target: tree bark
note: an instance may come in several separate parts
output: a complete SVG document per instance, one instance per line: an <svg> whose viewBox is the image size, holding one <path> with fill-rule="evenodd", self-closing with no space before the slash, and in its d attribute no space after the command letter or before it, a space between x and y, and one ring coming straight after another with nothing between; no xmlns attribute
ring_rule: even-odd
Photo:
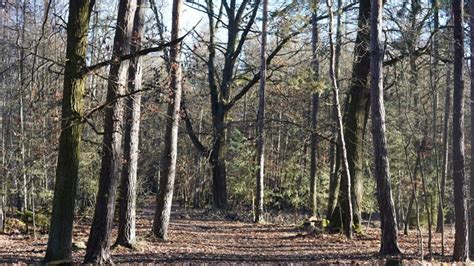
<svg viewBox="0 0 474 266"><path fill-rule="evenodd" d="M464 39L463 28L464 0L452 0L453 22L454 61L454 82L453 105L453 143L452 152L453 160L454 198L455 220L455 238L453 259L456 261L467 261L469 257L468 250L468 214L466 198L465 156L464 137L463 129L464 127L464 105L463 100L464 86L463 75Z"/></svg>
<svg viewBox="0 0 474 266"><path fill-rule="evenodd" d="M374 150L375 174L377 182L377 196L381 219L381 228L382 232L380 254L385 255L401 254L397 240L398 236L396 217L394 205L392 197L388 156L387 150L385 122L385 111L383 99L383 55L382 32L382 26L383 0L371 0L370 55L371 89L372 128Z"/></svg>
<svg viewBox="0 0 474 266"><path fill-rule="evenodd" d="M137 175L137 167L139 152L139 137L141 104L141 93L136 93L126 99L125 120L124 145L124 164L122 167L122 176L120 189L119 229L116 244L127 247L132 248L135 243L136 231L135 225L136 205ZM137 0L137 7L135 12L132 33L131 53L134 53L140 49L144 26L144 8L141 6L145 0ZM128 78L128 90L130 94L141 90L142 74L141 57L134 57L129 61Z"/></svg>
<svg viewBox="0 0 474 266"><path fill-rule="evenodd" d="M64 78L61 123L58 158L56 170L56 180L54 192L53 205L45 262L51 262L56 261L67 262L71 261L72 232L74 216L75 198L77 188L82 126L78 121L83 113L83 100L85 92L85 76L80 72L86 61L87 38L88 28L91 13L95 0L85 0L81 1L71 0L69 3L69 11L67 29L67 37L66 62Z"/></svg>
<svg viewBox="0 0 474 266"><path fill-rule="evenodd" d="M339 95L338 86L335 74L335 49L332 36L333 32L332 21L333 21L332 8L332 0L328 0L326 1L329 12L329 23L328 21L329 29L329 41L331 54L330 59L330 67L329 71L332 84L331 82L333 93L333 100L336 110L337 122L340 139L340 147L342 155L343 172L344 174L342 178L345 180L344 185L341 189L341 193L343 193L346 200L342 201L341 205L343 226L346 237L352 238L353 214L351 195L351 178L348 160L345 140L344 135L343 124L340 104L339 101Z"/></svg>
<svg viewBox="0 0 474 266"><path fill-rule="evenodd" d="M125 94L125 89L128 65L125 61L119 61L120 56L129 53L131 33L136 6L136 0L119 0L117 23L112 54L112 59L114 63L110 66L108 86L107 87L107 102L112 103L105 109L103 146L99 182L99 188L96 201L94 216L89 237L87 244L86 255L84 261L86 263L111 263L110 252L110 240L115 207L117 185L120 174L120 167L122 163L122 145L123 123L124 100L118 97Z"/></svg>
<svg viewBox="0 0 474 266"><path fill-rule="evenodd" d="M470 124L470 144L471 142L470 151L471 158L470 163L470 188L469 195L472 200L474 197L474 114L474 68L473 70L474 62L474 3L470 1L470 19L469 23L470 29L470 51L471 55L470 60L470 107L471 111ZM468 206L466 206L470 209L469 228L469 241L470 255L473 256L474 254L474 208L471 199Z"/></svg>
<svg viewBox="0 0 474 266"><path fill-rule="evenodd" d="M319 109L319 102L320 92L316 91L311 94L311 130L310 141L311 139L310 148L310 206L312 215L315 216L317 215L317 160L318 138L316 131L317 129L317 121ZM319 81L319 60L317 52L318 44L318 26L317 19L318 1L312 1L312 17L311 21L312 25L312 62L311 62L313 74L313 78L315 81Z"/></svg>
<svg viewBox="0 0 474 266"><path fill-rule="evenodd" d="M166 122L166 128L163 153L159 191L157 198L157 204L153 224L153 232L155 237L166 240L168 239L168 229L172 204L173 192L176 171L178 131L180 116L180 108L182 92L181 77L181 44L177 43L171 46L170 53L170 76L171 78L169 90L170 100L168 106ZM183 3L183 0L174 0L172 10L172 26L171 39L176 40L179 36L181 15Z"/></svg>
<svg viewBox="0 0 474 266"><path fill-rule="evenodd" d="M264 211L264 181L265 135L265 98L266 76L266 55L267 35L268 13L268 0L263 0L262 29L261 43L260 60L260 87L258 93L258 106L256 126L256 161L257 165L256 178L256 203L255 222L260 223L264 221L263 213Z"/></svg>
<svg viewBox="0 0 474 266"><path fill-rule="evenodd" d="M351 83L345 106L344 123L345 140L347 147L347 154L351 179L351 188L353 212L353 221L356 232L361 230L360 221L360 204L362 197L363 153L364 138L365 134L370 105L369 94L368 78L370 66L369 39L370 0L359 0L358 29L356 39L354 46L354 63L352 69ZM345 186L345 182L342 178L340 184L340 190ZM339 201L345 200L342 193L339 193ZM338 153L337 158L342 157Z"/></svg>

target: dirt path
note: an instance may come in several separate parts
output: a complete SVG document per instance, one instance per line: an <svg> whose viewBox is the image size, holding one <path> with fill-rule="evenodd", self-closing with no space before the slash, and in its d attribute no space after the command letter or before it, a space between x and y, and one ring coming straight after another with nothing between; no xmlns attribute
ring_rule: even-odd
<svg viewBox="0 0 474 266"><path fill-rule="evenodd" d="M220 220L209 220L199 211L186 211L180 210L173 212L170 230L170 240L166 242L151 241L150 233L151 223L151 210L144 210L139 214L138 227L138 233L139 246L136 251L119 248L113 250L113 262L118 263L142 262L147 263L247 263L251 262L266 263L314 262L325 263L351 263L360 262L371 263L382 262L377 254L379 247L379 229L369 229L364 236L358 236L351 240L346 240L342 235L331 235L327 234L319 235L310 234L293 226L273 225L255 225L250 223ZM0 262L13 263L39 263L43 257L47 241L47 236L42 236L35 240L30 237L22 235L0 235ZM413 230L408 236L401 235L400 244L405 254L404 260L414 260L417 247L416 234ZM89 228L86 224L80 224L75 227L75 241L86 242ZM441 250L440 235L436 234L434 240L433 251L438 254ZM76 249L74 253L74 262L81 262L84 255L84 249ZM452 254L452 236L450 232L446 246L446 254ZM448 261L449 257L443 257L436 255L435 260ZM427 254L427 243L425 242L425 254Z"/></svg>

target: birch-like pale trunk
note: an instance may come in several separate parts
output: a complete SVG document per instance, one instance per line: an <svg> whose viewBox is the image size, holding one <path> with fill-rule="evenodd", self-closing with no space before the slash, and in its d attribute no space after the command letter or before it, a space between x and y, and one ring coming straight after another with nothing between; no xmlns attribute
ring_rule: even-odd
<svg viewBox="0 0 474 266"><path fill-rule="evenodd" d="M338 133L340 137L340 147L342 155L342 162L344 169L344 174L343 178L345 179L344 186L340 192L344 193L347 200L341 203L341 208L344 209L344 214L342 218L344 232L347 238L351 239L352 237L353 216L352 211L351 188L351 179L347 155L346 142L345 144L343 125L339 95L338 85L335 72L335 62L336 54L332 36L333 32L333 27L332 0L328 0L326 1L329 12L329 30L330 58L330 67L329 71L333 93L333 101L335 105L338 129Z"/></svg>
<svg viewBox="0 0 474 266"><path fill-rule="evenodd" d="M256 161L257 165L256 172L256 201L255 222L260 223L264 221L263 213L264 209L264 168L265 134L264 130L265 122L265 98L266 76L266 55L267 35L268 13L268 0L263 0L262 28L260 54L260 84L258 94L258 105L256 127Z"/></svg>

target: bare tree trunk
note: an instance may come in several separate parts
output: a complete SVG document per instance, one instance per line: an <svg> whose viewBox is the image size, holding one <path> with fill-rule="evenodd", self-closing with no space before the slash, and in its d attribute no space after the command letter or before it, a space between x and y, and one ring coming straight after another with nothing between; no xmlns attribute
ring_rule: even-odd
<svg viewBox="0 0 474 266"><path fill-rule="evenodd" d="M255 222L260 223L264 221L263 213L264 209L264 170L265 136L265 132L264 128L265 124L265 98L266 76L266 55L267 35L268 13L268 0L263 0L262 36L261 37L260 66L260 87L258 93L258 106L256 126L256 159L257 163L256 180L256 203Z"/></svg>
<svg viewBox="0 0 474 266"><path fill-rule="evenodd" d="M370 103L369 94L368 80L370 64L369 43L370 0L359 0L358 26L356 40L354 46L354 57L349 91L346 100L344 118L344 123L345 141L347 148L347 153L351 179L351 196L353 211L353 216L354 228L356 232L360 230L360 214L360 202L362 199L362 184L364 149L364 141L369 110ZM340 179L340 186L339 201L345 200L342 190L345 186L343 177ZM337 158L342 157L338 153Z"/></svg>
<svg viewBox="0 0 474 266"><path fill-rule="evenodd" d="M455 238L453 259L456 261L466 261L469 259L468 246L468 214L466 198L466 194L465 159L464 134L463 132L464 126L463 120L464 118L464 105L463 96L464 90L463 71L464 43L463 24L464 4L464 0L452 0L453 22L454 59L454 82L453 105L453 158L454 198L455 220Z"/></svg>
<svg viewBox="0 0 474 266"><path fill-rule="evenodd" d="M180 63L181 51L181 43L175 43L170 50L170 75L171 79L170 83L169 92L170 97L167 112L165 139L162 161L160 185L157 197L157 204L153 224L153 232L155 237L166 240L168 239L168 229L172 204L173 192L176 170L178 130L180 115L180 108L182 92L181 77L182 76ZM183 0L174 0L172 11L172 26L171 39L175 40L179 38L180 24Z"/></svg>
<svg viewBox="0 0 474 266"><path fill-rule="evenodd" d="M443 152L442 173L440 185L440 195L438 204L437 223L437 227L436 232L441 234L442 255L444 255L444 218L444 205L445 199L446 181L448 174L449 147L449 136L448 129L449 131L450 108L451 103L450 78L451 74L450 67L448 67L447 76L446 90L445 95L445 106L443 132Z"/></svg>
<svg viewBox="0 0 474 266"><path fill-rule="evenodd" d="M377 196L381 219L381 228L382 232L380 253L383 255L394 254L401 254L398 244L398 237L396 217L392 196L386 138L385 127L385 111L383 99L383 55L382 32L382 22L383 0L371 0L371 14L370 19L371 23L370 34L370 51L371 58L370 62L371 82L371 100L373 141L374 149L375 173L377 184Z"/></svg>
<svg viewBox="0 0 474 266"><path fill-rule="evenodd" d="M67 40L66 61L63 90L61 129L60 133L58 159L56 171L56 179L53 202L53 206L46 255L44 261L49 262L57 261L64 262L69 262L71 258L72 234L74 216L75 198L78 178L80 143L82 130L82 126L78 121L83 112L83 101L85 89L85 76L82 72L83 65L86 60L87 38L88 26L91 12L94 4L94 0L87 0L81 1L71 0L69 3L69 13L67 29Z"/></svg>
<svg viewBox="0 0 474 266"><path fill-rule="evenodd" d="M17 74L19 90L18 100L19 108L18 114L19 118L19 149L21 181L21 187L18 194L17 207L19 211L26 211L28 207L28 199L27 180L25 163L24 126L24 106L23 101L25 85L25 77L24 73L25 63L25 51L24 47L26 46L25 36L27 0L20 1L17 2L17 7L16 18L18 21L17 27L18 35L16 43L18 47L18 72ZM20 7L22 11L20 16Z"/></svg>
<svg viewBox="0 0 474 266"><path fill-rule="evenodd" d="M430 257L432 254L432 217L430 201L431 196L428 193L427 182L424 174L423 167L423 166L420 159L419 170L420 168L420 170L422 185L423 196L424 200L424 204L427 217L428 225L428 250ZM422 153L424 152L424 149L426 141L427 136L424 136L422 141L418 150L418 155L416 155L420 158ZM419 228L419 221L417 221L418 225L417 225ZM419 220L419 218L417 215L417 220ZM422 259L423 259L423 254L421 255Z"/></svg>
<svg viewBox="0 0 474 266"><path fill-rule="evenodd" d="M467 208L470 209L469 230L469 253L472 257L474 254L474 207L472 199L474 198L474 68L474 21L474 2L470 2L470 19L469 23L470 29L470 51L471 55L470 60L470 107L471 111L470 124L470 144L471 142L470 151L471 158L470 163L470 189L469 194L470 198Z"/></svg>
<svg viewBox="0 0 474 266"><path fill-rule="evenodd" d="M420 251L421 258L423 261L424 255L423 240L423 236L421 231L419 215L419 207L417 187L417 182L416 180L418 171L421 167L421 150L424 145L425 144L421 144L417 151L417 155L413 172L410 167L409 152L408 150L409 146L408 144L405 148L405 153L406 167L409 173L412 190L406 217L404 230L404 234L407 235L408 233L408 228L410 220L410 216L412 209L413 203L415 203L415 211L416 219L417 233L418 247Z"/></svg>
<svg viewBox="0 0 474 266"><path fill-rule="evenodd" d="M352 211L351 188L351 179L344 136L343 124L339 99L339 95L338 86L335 74L335 49L332 36L333 32L332 21L333 21L332 6L332 0L326 0L327 6L329 11L329 23L328 21L329 29L329 41L331 53L330 69L329 70L332 83L333 96L333 100L335 104L337 112L337 123L339 131L340 141L342 156L342 160L344 172L345 186L340 190L344 193L345 200L341 204L341 209L343 209L343 226L346 237L352 238L353 215Z"/></svg>
<svg viewBox="0 0 474 266"><path fill-rule="evenodd" d="M194 189L193 208L199 208L201 207L202 197L202 192L204 191L203 186L205 182L204 176L202 172L202 158L201 154L197 151L195 155L196 171L194 183ZM201 107L200 111L198 127L198 140L201 141L200 135L202 131L203 111Z"/></svg>
<svg viewBox="0 0 474 266"><path fill-rule="evenodd" d="M319 102L320 92L316 91L312 93L311 100L311 127L310 160L310 206L312 215L315 216L317 215L317 160L318 138L316 131L317 129L317 120L319 109ZM312 20L312 68L314 80L318 81L319 77L319 61L317 52L318 44L318 25L317 21L318 1L313 1Z"/></svg>
<svg viewBox="0 0 474 266"><path fill-rule="evenodd" d="M124 151L124 164L122 167L122 177L120 190L119 229L116 244L131 248L135 243L135 223L137 179L137 167L139 152L139 135L140 123L141 101L141 95L140 91L142 86L141 82L142 71L141 58L135 57L129 61L128 78L128 89L129 93L135 93L126 99L125 120ZM132 42L130 52L134 53L140 49L144 26L144 0L137 0L137 6L134 17L134 22L132 32Z"/></svg>
<svg viewBox="0 0 474 266"><path fill-rule="evenodd" d="M122 163L122 144L124 103L123 99L117 99L120 95L124 95L126 83L128 64L125 61L121 62L116 62L110 65L109 78L107 89L107 102L111 103L106 109L104 121L104 132L102 156L99 184L94 216L88 241L84 263L111 263L110 252L110 240L113 223L117 185L120 174L120 167ZM130 53L130 44L131 32L136 6L136 0L119 0L117 22L112 53L112 61L118 58L122 55Z"/></svg>

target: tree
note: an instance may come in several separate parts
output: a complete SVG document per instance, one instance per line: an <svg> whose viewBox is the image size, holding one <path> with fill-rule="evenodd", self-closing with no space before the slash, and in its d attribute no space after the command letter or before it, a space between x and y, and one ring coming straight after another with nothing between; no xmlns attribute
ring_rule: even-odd
<svg viewBox="0 0 474 266"><path fill-rule="evenodd" d="M74 215L75 199L77 188L82 126L80 122L83 111L83 101L85 90L85 75L82 70L85 65L89 22L91 13L95 0L70 0L69 5L69 11L67 29L67 38L66 61L64 78L61 121L61 130L59 142L59 147L52 213L45 262L62 261L71 261L72 234Z"/></svg>
<svg viewBox="0 0 474 266"><path fill-rule="evenodd" d="M362 195L363 153L363 145L367 122L370 103L369 94L368 77L370 66L369 37L370 0L360 0L358 17L357 34L354 46L354 62L352 66L351 78L349 92L345 102L344 123L345 141L347 145L347 154L349 165L351 180L351 195L354 219L353 220L356 231L360 231L360 203ZM347 200L342 193L339 193L339 200L342 205ZM344 178L340 180L340 188L341 192L345 184ZM337 197L330 195L331 201L336 201ZM336 206L335 202L329 202L329 206ZM337 158L342 158L339 149ZM342 209L342 217L347 215Z"/></svg>
<svg viewBox="0 0 474 266"><path fill-rule="evenodd" d="M464 121L464 105L463 101L464 85L463 77L464 43L463 23L464 5L464 0L452 0L453 24L454 61L453 78L454 85L453 100L453 131L452 135L453 139L452 156L453 160L454 196L455 222L455 238L453 259L456 261L467 261L469 257L468 250L468 226L467 222L468 218L467 214L465 168L465 159L464 136L463 130L464 126L463 119Z"/></svg>
<svg viewBox="0 0 474 266"><path fill-rule="evenodd" d="M317 154L318 144L317 127L318 121L317 121L319 109L319 103L320 91L312 92L311 99L311 130L310 141L311 141L310 148L310 203L311 211L313 216L317 215L317 182L316 178L317 174ZM319 69L318 46L318 24L317 17L318 5L318 1L312 1L311 5L312 9L311 21L312 29L312 69L314 77L313 76L314 80L318 81L319 77Z"/></svg>
<svg viewBox="0 0 474 266"><path fill-rule="evenodd" d="M178 151L177 147L178 139L178 132L180 116L182 89L181 51L181 43L176 43L171 46L170 53L170 75L169 94L170 96L166 118L166 127L162 157L161 175L158 194L157 195L157 204L153 224L153 232L155 236L164 240L168 239L168 229L172 203L176 171L176 163ZM181 16L183 0L174 0L172 10L172 26L171 39L173 41L178 39L181 25Z"/></svg>
<svg viewBox="0 0 474 266"><path fill-rule="evenodd" d="M125 94L126 77L128 64L124 61L120 61L121 56L129 54L130 48L130 42L133 19L136 8L136 0L120 0L119 2L116 28L112 52L112 61L109 72L109 78L107 86L107 101L108 105L105 111L103 144L99 182L99 188L96 201L94 216L89 237L87 244L86 255L84 261L86 263L111 263L110 252L110 240L113 223L117 185L120 173L120 167L122 163L122 141L124 101L120 97Z"/></svg>
<svg viewBox="0 0 474 266"><path fill-rule="evenodd" d="M469 185L470 190L469 195L471 199L474 198L474 114L474 68L473 70L474 62L474 3L470 1L469 8L470 20L469 24L470 28L470 51L471 55L470 62L470 107L471 111L470 126L471 129L470 134L471 147L470 148L471 161L470 162L470 187ZM470 256L474 255L474 222L471 221L474 219L474 210L473 206L472 201L469 201L468 209L470 208L469 231L469 240Z"/></svg>
<svg viewBox="0 0 474 266"><path fill-rule="evenodd" d="M142 69L141 57L134 57L129 61L128 78L128 90L131 95L126 99L124 141L124 164L122 167L122 173L120 189L119 229L116 244L127 247L132 248L135 242L135 226L136 204L137 182L137 169L139 150L139 136L141 107ZM134 22L132 32L132 40L130 52L133 54L140 50L142 37L144 29L144 15L143 0L137 0L137 6L134 17Z"/></svg>
<svg viewBox="0 0 474 266"><path fill-rule="evenodd" d="M263 0L262 29L260 57L260 85L258 93L258 105L256 127L256 161L257 165L256 176L256 205L255 222L260 223L264 221L263 213L264 199L264 168L265 134L264 130L265 122L265 97L266 75L266 56L267 34L268 12L268 0Z"/></svg>
<svg viewBox="0 0 474 266"><path fill-rule="evenodd" d="M382 26L383 0L371 0L370 33L370 54L371 92L372 128L374 152L375 170L375 175L377 183L377 198L379 205L381 220L381 228L382 232L380 254L385 255L401 254L401 252L398 246L398 236L395 210L392 197L389 165L387 147L385 121L385 109L383 99L383 59Z"/></svg>
<svg viewBox="0 0 474 266"><path fill-rule="evenodd" d="M232 109L260 79L260 72L248 78L248 71L238 71L237 67L243 51L244 46L247 42L256 17L260 0L255 1L245 0L238 5L233 1L222 1L222 8L219 14L215 13L213 1L207 0L203 10L207 15L209 22L209 41L206 40L208 52L207 59L201 58L207 67L207 80L210 93L210 98L212 122L212 138L210 148L201 143L193 130L191 120L185 115L187 132L192 142L201 155L209 159L212 178L212 200L214 208L223 209L228 208L227 199L227 177L225 153L227 130L227 115ZM282 37L276 45L272 52L268 53L266 60L268 66L271 62L291 39L302 32L296 31ZM228 22L224 29L227 34L227 40L225 46L221 46L216 39L216 29L221 22L220 17L226 15ZM230 93L237 87L235 83L236 79L247 80L235 94ZM224 61L221 65L217 60L217 51L222 52ZM219 71L218 66L223 66Z"/></svg>
<svg viewBox="0 0 474 266"><path fill-rule="evenodd" d="M333 94L333 100L336 110L336 116L338 129L338 133L340 137L340 149L342 154L343 174L344 185L341 189L341 192L347 200L342 202L341 203L341 210L348 215L343 215L343 224L344 232L348 238L352 238L352 229L353 223L351 193L351 178L347 154L346 144L344 136L343 124L340 104L339 101L339 94L337 81L335 71L335 48L332 37L333 33L333 29L332 24L333 20L332 7L332 0L328 0L326 1L329 12L329 20L328 24L329 28L329 33L330 57L330 66L329 70Z"/></svg>

